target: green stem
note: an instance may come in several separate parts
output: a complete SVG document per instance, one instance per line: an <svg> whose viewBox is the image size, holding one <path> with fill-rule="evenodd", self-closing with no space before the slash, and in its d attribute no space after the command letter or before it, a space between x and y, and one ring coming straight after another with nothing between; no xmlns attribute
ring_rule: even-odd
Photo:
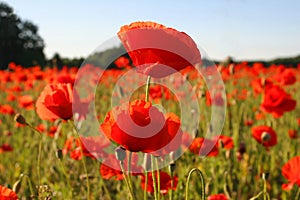
<svg viewBox="0 0 300 200"><path fill-rule="evenodd" d="M151 160L152 174L153 185L154 193L155 200L157 200L157 194L158 190L157 192L156 181L155 170L154 157L155 156L151 155Z"/></svg>
<svg viewBox="0 0 300 200"><path fill-rule="evenodd" d="M108 190L106 185L104 181L103 182L103 178L102 178L100 173L97 173L98 177L100 181L100 187L98 188L102 189L103 188L105 193L108 200L112 200L110 194L109 190ZM94 165L97 165L98 160L94 160Z"/></svg>
<svg viewBox="0 0 300 200"><path fill-rule="evenodd" d="M73 193L73 189L71 185L70 180L65 168L63 163L61 159L58 159L60 164L62 168L63 173L66 178L68 186L70 190L70 196L71 198L69 199L74 199L72 197Z"/></svg>
<svg viewBox="0 0 300 200"><path fill-rule="evenodd" d="M144 200L147 200L147 192L148 178L148 173L146 170L144 174L145 174L145 183L143 197Z"/></svg>
<svg viewBox="0 0 300 200"><path fill-rule="evenodd" d="M201 200L205 200L205 182L203 174L200 169L196 168L194 168L189 172L186 184L185 199L186 200L188 200L189 188L189 184L191 176L193 172L197 172L201 179Z"/></svg>
<svg viewBox="0 0 300 200"><path fill-rule="evenodd" d="M146 88L146 94L145 101L148 102L149 100L149 95L150 87L151 77L149 76L147 77Z"/></svg>
<svg viewBox="0 0 300 200"><path fill-rule="evenodd" d="M136 199L132 190L132 187L130 187L130 184L127 176L123 165L123 161L120 161L120 166L123 174L124 180L128 189L129 192L131 196L132 200L136 200Z"/></svg>
<svg viewBox="0 0 300 200"><path fill-rule="evenodd" d="M34 193L31 181L28 175L27 174L23 174L24 177L26 177L28 185L29 185L29 189L30 189L31 196L34 196Z"/></svg>
<svg viewBox="0 0 300 200"><path fill-rule="evenodd" d="M262 191L255 196L250 199L250 200L254 200L259 198L263 193L264 195L264 192Z"/></svg>
<svg viewBox="0 0 300 200"><path fill-rule="evenodd" d="M106 195L108 199L108 200L112 200L110 194L110 193L105 184L102 178L100 178L100 182L102 186L104 189Z"/></svg>
<svg viewBox="0 0 300 200"><path fill-rule="evenodd" d="M77 129L77 128L72 120L68 120L71 125L72 125L75 135L76 136L80 143L80 150L82 157L82 162L84 169L84 171L86 175L87 192L87 199L90 200L90 185L89 181L88 172L87 170L85 158L82 147L83 144L81 142L79 133Z"/></svg>
<svg viewBox="0 0 300 200"><path fill-rule="evenodd" d="M39 140L38 155L37 166L38 182L38 198L40 197L39 186L40 188L41 182L40 167L41 158L42 144L42 133L34 127L31 125L27 123L25 124L34 131L38 133L39 135Z"/></svg>
<svg viewBox="0 0 300 200"><path fill-rule="evenodd" d="M132 152L129 152L128 163L127 162L128 168L128 177L131 185L132 185L131 178L131 164L132 156Z"/></svg>
<svg viewBox="0 0 300 200"><path fill-rule="evenodd" d="M300 187L298 187L298 188L295 200L299 200L300 198Z"/></svg>
<svg viewBox="0 0 300 200"><path fill-rule="evenodd" d="M171 168L171 165L169 165L169 171L171 179L171 190L169 190L169 200L172 200L173 198L173 189L174 185L173 176L173 172Z"/></svg>
<svg viewBox="0 0 300 200"><path fill-rule="evenodd" d="M157 196L158 200L160 200L160 173L158 165L158 161L156 157L155 161L157 174L157 189L158 191Z"/></svg>

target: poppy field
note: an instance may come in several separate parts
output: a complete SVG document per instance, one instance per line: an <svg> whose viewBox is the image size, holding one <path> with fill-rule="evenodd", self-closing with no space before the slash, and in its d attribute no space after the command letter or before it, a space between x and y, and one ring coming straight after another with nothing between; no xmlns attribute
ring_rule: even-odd
<svg viewBox="0 0 300 200"><path fill-rule="evenodd" d="M0 135L0 199L100 199L107 200L124 199L143 200L147 199L164 200L200 199L215 200L242 200L247 199L300 200L300 109L298 101L300 97L300 63L295 67L284 65L274 65L266 66L261 63L250 64L246 62L219 64L204 67L201 72L188 64L200 61L200 54L185 60L167 51L147 48L144 52L135 50L134 44L127 43L140 32L130 33L125 31L153 28L155 32L147 33L149 38L171 38L171 43L179 41L186 52L193 52L197 47L186 34L180 34L173 29L167 29L161 24L147 23L122 27L118 35L130 57L121 56L113 61L115 68L106 69L86 63L81 66L67 67L61 69L41 66L23 67L14 63L10 63L7 70L0 70ZM224 91L217 87L208 88L206 78L212 73L218 73L222 80ZM169 79L176 91L161 83L155 81L175 74L179 75ZM168 65L170 69L163 70L157 63ZM139 78L125 74L138 71ZM216 121L211 121L211 115L215 115ZM141 82L131 91L136 82ZM197 109L192 107L196 101ZM79 87L83 81L85 87Z"/></svg>

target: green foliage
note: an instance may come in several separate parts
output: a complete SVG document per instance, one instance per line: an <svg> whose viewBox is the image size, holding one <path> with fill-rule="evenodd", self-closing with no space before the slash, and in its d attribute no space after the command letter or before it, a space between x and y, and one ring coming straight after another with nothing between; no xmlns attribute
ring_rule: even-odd
<svg viewBox="0 0 300 200"><path fill-rule="evenodd" d="M43 65L45 64L45 57L43 52L44 44L43 39L39 36L38 31L38 27L30 21L24 21L19 18L14 12L12 8L8 5L4 3L0 3L0 59L0 69L4 69L7 67L8 63L13 61L24 66L29 66L38 64Z"/></svg>

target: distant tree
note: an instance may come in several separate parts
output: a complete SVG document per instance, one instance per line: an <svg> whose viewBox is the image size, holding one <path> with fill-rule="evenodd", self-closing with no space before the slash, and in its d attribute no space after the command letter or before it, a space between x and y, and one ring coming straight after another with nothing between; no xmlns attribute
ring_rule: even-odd
<svg viewBox="0 0 300 200"><path fill-rule="evenodd" d="M45 63L45 56L43 52L44 46L43 39L39 36L38 31L38 27L31 22L27 21L22 21L14 12L12 8L8 5L4 3L0 2L0 69L5 69L9 62L15 62L24 66L29 66L37 64L44 65Z"/></svg>

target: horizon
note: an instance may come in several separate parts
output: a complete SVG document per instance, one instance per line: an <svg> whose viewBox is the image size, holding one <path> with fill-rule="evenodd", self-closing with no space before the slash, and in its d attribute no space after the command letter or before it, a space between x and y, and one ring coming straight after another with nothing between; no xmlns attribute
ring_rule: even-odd
<svg viewBox="0 0 300 200"><path fill-rule="evenodd" d="M153 1L146 4L140 4L136 1L125 2L121 1L105 2L95 2L83 3L78 0L72 1L72 3L55 1L49 2L40 2L31 0L26 2L18 0L5 1L21 19L31 21L39 27L39 34L45 42L44 52L48 60L57 52L61 57L73 58L86 57L100 45L115 36L121 26L137 21L153 21L186 33L192 37L211 59L220 61L229 56L238 61L247 60L257 60L266 61L278 58L294 57L300 54L300 42L299 38L300 32L300 13L296 10L300 5L296 0L282 1L266 1L262 2L245 0L241 1L227 0L206 2L202 1L178 2L173 2L169 0L163 2Z"/></svg>

